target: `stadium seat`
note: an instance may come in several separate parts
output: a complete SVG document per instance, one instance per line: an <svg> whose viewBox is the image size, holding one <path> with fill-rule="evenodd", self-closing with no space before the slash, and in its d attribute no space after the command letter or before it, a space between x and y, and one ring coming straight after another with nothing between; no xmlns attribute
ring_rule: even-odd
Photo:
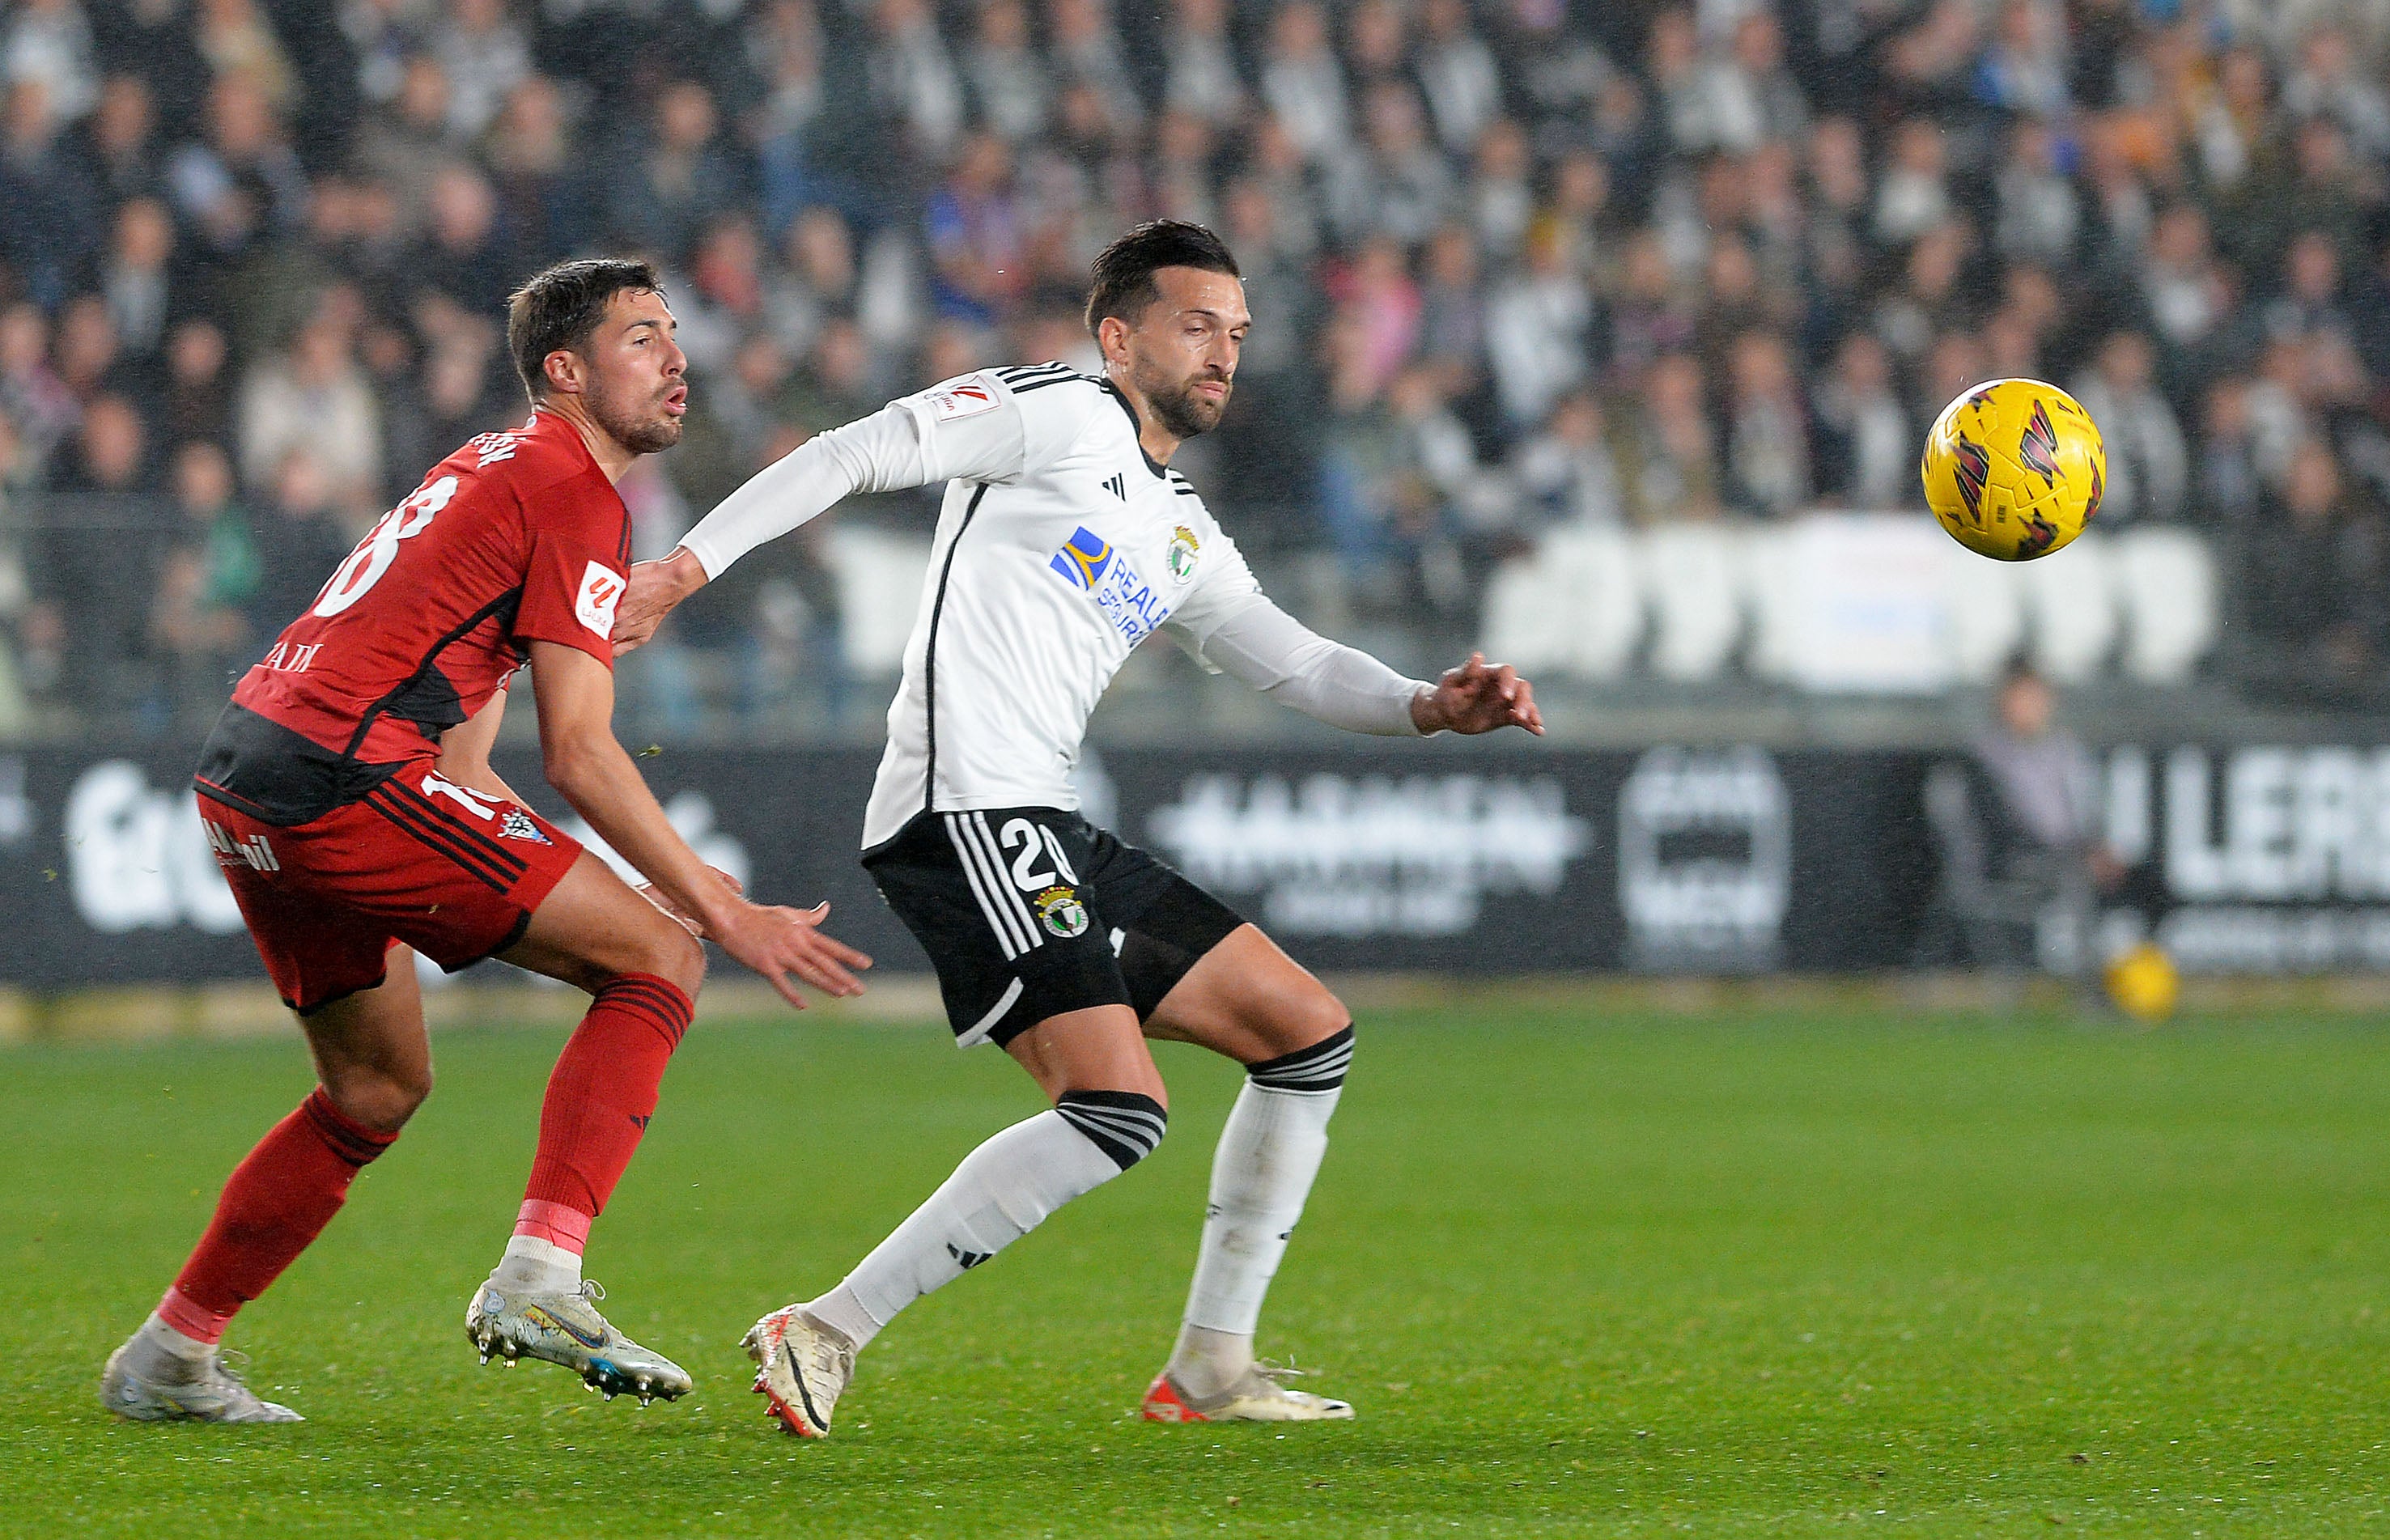
<svg viewBox="0 0 2390 1540"><path fill-rule="evenodd" d="M2217 575L2213 555L2206 543L2189 532L2163 527L2130 530L2114 539L2113 578L2127 630L2123 660L2124 670L2139 682L2158 685L2182 684L2216 643L2218 624Z"/></svg>
<svg viewBox="0 0 2390 1540"><path fill-rule="evenodd" d="M1651 670L1664 679L1683 683L1712 679L1723 670L1744 629L1744 574L1733 532L1716 525L1689 524L1649 530L1638 541L1638 581L1653 615L1655 633L1650 654Z"/></svg>
<svg viewBox="0 0 2390 1540"><path fill-rule="evenodd" d="M891 676L900 672L932 548L930 542L864 526L839 523L829 530L828 555L837 579L841 611L841 645L849 669L865 676Z"/></svg>
<svg viewBox="0 0 2390 1540"><path fill-rule="evenodd" d="M2113 573L2115 555L2105 538L2087 532L2063 549L2017 567L2028 603L2028 640L2037 664L2052 679L2062 684L2083 683L2098 673L2114 649L2119 627Z"/></svg>
<svg viewBox="0 0 2390 1540"><path fill-rule="evenodd" d="M1552 531L1534 555L1507 563L1494 575L1484 606L1483 648L1488 655L1525 670L1539 669L1591 679L1614 679L1624 669L1644 628L1643 605L1636 585L1634 556L1625 535L1612 530L1570 528Z"/></svg>
<svg viewBox="0 0 2390 1540"><path fill-rule="evenodd" d="M1947 546L1947 570L1945 581L1946 622L1954 677L1962 683L1978 684L1992 681L2018 648L2026 627L2023 569L2014 564L1981 558L1952 542Z"/></svg>

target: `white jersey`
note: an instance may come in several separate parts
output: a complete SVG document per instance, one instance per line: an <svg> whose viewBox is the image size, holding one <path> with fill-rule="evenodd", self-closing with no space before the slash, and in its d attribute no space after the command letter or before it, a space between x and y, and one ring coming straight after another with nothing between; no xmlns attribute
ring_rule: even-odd
<svg viewBox="0 0 2390 1540"><path fill-rule="evenodd" d="M919 814L1021 806L1076 808L1072 780L1089 716L1131 649L1166 629L1191 650L1303 709L1362 732L1413 733L1408 702L1423 686L1306 631L1267 600L1240 554L1186 479L1145 455L1133 407L1111 385L1059 363L966 375L892 404L880 413L816 438L753 479L693 529L683 543L713 577L754 545L811 518L848 493L949 481L862 835L867 848L893 838Z"/></svg>

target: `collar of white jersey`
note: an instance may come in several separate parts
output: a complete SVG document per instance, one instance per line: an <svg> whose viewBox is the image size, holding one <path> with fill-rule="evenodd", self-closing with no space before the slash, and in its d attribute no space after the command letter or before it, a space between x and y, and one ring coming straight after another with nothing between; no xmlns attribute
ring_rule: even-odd
<svg viewBox="0 0 2390 1540"><path fill-rule="evenodd" d="M1101 380L1100 388L1115 401L1131 423L1133 438L1145 463L1153 476L1159 480L1168 481L1167 468L1153 458L1144 448L1141 439L1141 422L1134 406L1110 379Z"/></svg>

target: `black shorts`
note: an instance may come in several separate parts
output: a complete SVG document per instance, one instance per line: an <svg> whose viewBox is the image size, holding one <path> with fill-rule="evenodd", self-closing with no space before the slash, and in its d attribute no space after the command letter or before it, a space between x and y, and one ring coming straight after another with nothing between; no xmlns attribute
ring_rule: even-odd
<svg viewBox="0 0 2390 1540"><path fill-rule="evenodd" d="M1240 917L1156 857L1122 841L1070 811L1027 807L920 815L891 840L864 853L863 863L885 900L927 952L937 973L946 1011L959 1044L1005 1043L1050 1016L1107 1005L1128 1004L1142 1022L1198 959L1243 922Z"/></svg>

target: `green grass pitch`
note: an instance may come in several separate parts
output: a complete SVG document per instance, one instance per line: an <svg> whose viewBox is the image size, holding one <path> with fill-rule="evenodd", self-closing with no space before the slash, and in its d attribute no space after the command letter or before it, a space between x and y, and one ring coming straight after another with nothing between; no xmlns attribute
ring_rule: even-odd
<svg viewBox="0 0 2390 1540"><path fill-rule="evenodd" d="M590 1263L618 1323L687 1362L701 1388L680 1405L604 1403L552 1367L479 1368L460 1332L465 1298L503 1241L526 1165L554 1032L456 1033L440 1038L441 1089L315 1249L233 1328L255 1382L312 1418L297 1429L116 1426L91 1395L102 1355L147 1311L197 1231L229 1163L307 1084L294 1044L17 1049L0 1058L7 1154L0 1191L0 1533L31 1534L2137 1534L2280 1536L2390 1534L2390 1052L2369 1023L2281 1019L2211 1021L2157 1033L1854 1013L1628 1018L1514 1004L1369 1017L1324 1175L1265 1318L1264 1351L1292 1355L1361 1411L1355 1424L1307 1428L1144 1426L1130 1414L1171 1339L1233 1070L1190 1050L1163 1049L1176 1130L1156 1158L905 1316L866 1356L831 1441L799 1444L765 1422L736 1340L759 1313L827 1286L983 1136L1038 1105L1028 1080L993 1053L956 1054L942 1030L763 1022L700 1026L683 1049L645 1149L598 1231Z"/></svg>

